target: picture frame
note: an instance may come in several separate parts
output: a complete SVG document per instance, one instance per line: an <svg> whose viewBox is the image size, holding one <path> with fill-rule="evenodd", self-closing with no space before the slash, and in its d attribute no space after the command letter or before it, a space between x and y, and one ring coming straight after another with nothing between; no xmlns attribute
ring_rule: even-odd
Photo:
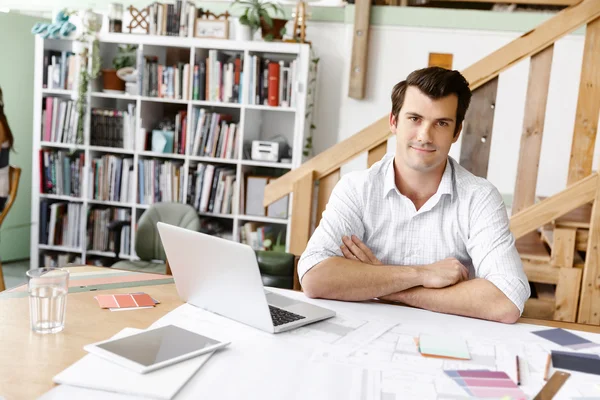
<svg viewBox="0 0 600 400"><path fill-rule="evenodd" d="M195 22L194 31L194 37L201 38L229 39L229 21L226 19L223 20L215 19L197 18Z"/></svg>

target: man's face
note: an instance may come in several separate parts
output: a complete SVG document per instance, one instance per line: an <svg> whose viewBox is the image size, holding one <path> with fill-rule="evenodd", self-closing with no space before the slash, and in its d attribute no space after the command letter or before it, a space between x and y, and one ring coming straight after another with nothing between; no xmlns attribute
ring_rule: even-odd
<svg viewBox="0 0 600 400"><path fill-rule="evenodd" d="M441 164L446 162L451 145L458 140L459 135L454 135L456 124L456 117L458 101L458 97L454 94L438 99L431 99L417 88L410 86L406 89L404 102L398 116L390 115L390 129L396 136L396 159L414 171L425 172L433 170Z"/></svg>

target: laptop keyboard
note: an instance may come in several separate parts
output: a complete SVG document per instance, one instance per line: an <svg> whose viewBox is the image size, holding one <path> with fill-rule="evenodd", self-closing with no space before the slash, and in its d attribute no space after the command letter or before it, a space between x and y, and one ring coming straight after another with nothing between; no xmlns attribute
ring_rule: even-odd
<svg viewBox="0 0 600 400"><path fill-rule="evenodd" d="M278 326L305 318L306 317L296 314L292 313L282 309L269 305L271 315L274 326Z"/></svg>

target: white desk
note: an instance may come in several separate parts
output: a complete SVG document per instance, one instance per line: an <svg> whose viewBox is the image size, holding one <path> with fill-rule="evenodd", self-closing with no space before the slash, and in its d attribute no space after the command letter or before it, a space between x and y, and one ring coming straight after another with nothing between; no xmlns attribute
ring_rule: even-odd
<svg viewBox="0 0 600 400"><path fill-rule="evenodd" d="M455 398L468 398L461 388L444 375L443 369L498 369L515 376L514 354L518 353L523 360L521 367L522 388L528 395L535 395L543 385L542 377L547 352L551 349L567 350L529 333L545 327L525 324L508 325L371 302L355 303L306 299L302 293L285 291L288 295L334 309L339 314L336 318L281 334L272 335L187 305L182 306L157 321L153 326L175 323L185 328L232 341L229 348L213 356L181 391L175 399L217 398L222 399L265 399L338 398L344 390L352 396L344 398L393 400L400 399ZM451 334L466 339L472 355L472 361L429 359L419 355L410 340L422 333ZM600 396L600 376L587 375L574 372L556 398ZM600 334L576 332L582 336L600 344ZM320 393L310 393L316 387L320 388ZM600 352L599 348L587 350Z"/></svg>

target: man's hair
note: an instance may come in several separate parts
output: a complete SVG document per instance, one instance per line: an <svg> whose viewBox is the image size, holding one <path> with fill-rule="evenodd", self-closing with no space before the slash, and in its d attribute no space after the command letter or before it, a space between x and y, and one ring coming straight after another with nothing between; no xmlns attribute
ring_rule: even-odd
<svg viewBox="0 0 600 400"><path fill-rule="evenodd" d="M450 70L439 67L429 67L414 71L408 75L407 79L396 84L393 89L391 94L392 108L392 114L397 118L404 102L406 90L408 86L414 86L430 98L437 99L445 97L454 93L458 98L458 103L456 115L456 126L454 135L458 134L458 130L464 118L470 103L471 95L468 82L460 72L455 70Z"/></svg>

